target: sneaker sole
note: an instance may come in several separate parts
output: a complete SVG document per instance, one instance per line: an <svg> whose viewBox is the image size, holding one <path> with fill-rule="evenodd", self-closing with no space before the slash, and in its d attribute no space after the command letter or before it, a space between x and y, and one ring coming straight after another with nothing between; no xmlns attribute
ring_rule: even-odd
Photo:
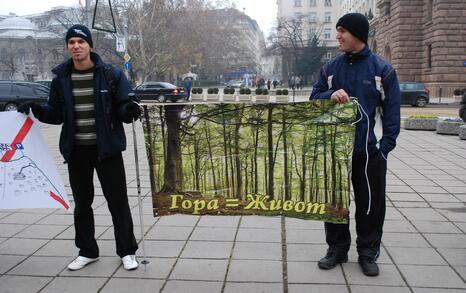
<svg viewBox="0 0 466 293"><path fill-rule="evenodd" d="M340 260L337 262L336 262L334 266L326 266L320 263L319 261L318 266L320 269L329 270L334 268L339 264L340 264L348 262L348 258L347 257L344 259Z"/></svg>
<svg viewBox="0 0 466 293"><path fill-rule="evenodd" d="M67 267L69 271L75 271L80 270L92 263L93 263L99 260L99 258L96 259L89 262L83 266L79 268L70 268L69 266Z"/></svg>

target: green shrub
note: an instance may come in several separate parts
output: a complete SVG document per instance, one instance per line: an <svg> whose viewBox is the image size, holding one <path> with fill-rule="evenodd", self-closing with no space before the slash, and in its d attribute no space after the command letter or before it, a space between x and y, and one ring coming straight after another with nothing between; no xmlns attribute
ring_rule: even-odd
<svg viewBox="0 0 466 293"><path fill-rule="evenodd" d="M263 95L268 95L269 94L268 89L263 89L262 92Z"/></svg>
<svg viewBox="0 0 466 293"><path fill-rule="evenodd" d="M243 95L244 95L246 91L245 92L245 88L240 88L240 94Z"/></svg>
<svg viewBox="0 0 466 293"><path fill-rule="evenodd" d="M207 93L209 94L213 94L214 93L214 89L212 88L208 88Z"/></svg>
<svg viewBox="0 0 466 293"><path fill-rule="evenodd" d="M276 95L282 95L282 91L283 90L279 89L276 91Z"/></svg>
<svg viewBox="0 0 466 293"><path fill-rule="evenodd" d="M214 94L218 94L219 93L219 89L217 88L213 88L213 92Z"/></svg>
<svg viewBox="0 0 466 293"><path fill-rule="evenodd" d="M192 88L191 90L192 94L197 94L197 88Z"/></svg>
<svg viewBox="0 0 466 293"><path fill-rule="evenodd" d="M257 95L261 95L262 93L262 89L258 88L255 90L255 94Z"/></svg>
<svg viewBox="0 0 466 293"><path fill-rule="evenodd" d="M430 114L413 114L408 117L411 119L438 119L438 117L434 115Z"/></svg>
<svg viewBox="0 0 466 293"><path fill-rule="evenodd" d="M290 92L286 89L285 88L282 92L283 95L288 95L289 93Z"/></svg>
<svg viewBox="0 0 466 293"><path fill-rule="evenodd" d="M202 94L203 93L203 89L202 88L198 88L197 91L198 94Z"/></svg>
<svg viewBox="0 0 466 293"><path fill-rule="evenodd" d="M459 89L455 89L454 91L454 95L457 96L461 95L461 90Z"/></svg>
<svg viewBox="0 0 466 293"><path fill-rule="evenodd" d="M234 94L235 93L235 89L234 88L230 88L229 90L229 94Z"/></svg>
<svg viewBox="0 0 466 293"><path fill-rule="evenodd" d="M245 94L250 95L251 93L251 89L250 88L246 88L245 90Z"/></svg>

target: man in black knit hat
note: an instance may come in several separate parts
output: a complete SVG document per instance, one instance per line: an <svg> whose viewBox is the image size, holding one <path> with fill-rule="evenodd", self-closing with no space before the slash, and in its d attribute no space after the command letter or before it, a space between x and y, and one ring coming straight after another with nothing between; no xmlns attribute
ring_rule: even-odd
<svg viewBox="0 0 466 293"><path fill-rule="evenodd" d="M348 13L339 19L336 26L339 48L344 54L337 56L324 65L321 71L319 80L314 86L311 95L311 99L330 99L337 103L345 103L350 101L350 97L356 97L359 110L356 127L351 176L356 207L355 218L356 222L358 262L364 274L368 276L375 276L379 274L379 269L376 261L380 253L380 246L385 215L385 195L387 160L389 152L394 149L400 129L400 91L396 73L390 64L378 56L372 53L367 44L369 27L368 19L360 13ZM326 241L329 247L326 256L317 263L320 269L332 269L337 265L348 260L347 254L351 243L348 218L348 224L339 224L325 223Z"/></svg>
<svg viewBox="0 0 466 293"><path fill-rule="evenodd" d="M31 109L34 116L42 122L53 124L62 124L60 139L60 150L68 166L69 178L75 204L74 213L75 243L79 250L79 256L68 265L68 270L78 270L99 259L99 250L96 240L92 204L94 197L93 175L96 171L113 220L117 254L121 257L125 270L137 269L138 265L135 255L138 246L133 231L133 224L127 194L126 180L122 154L126 147L126 140L122 122L130 123L141 115L140 106L129 97L131 88L124 74L119 70L104 63L96 53L92 52L93 44L91 32L86 26L78 24L73 26L67 31L65 39L71 58L52 70L56 75L52 82L48 102L44 105L28 102L19 106L18 111L28 114ZM106 80L109 76L113 76L112 81ZM109 82L115 83L112 87Z"/></svg>

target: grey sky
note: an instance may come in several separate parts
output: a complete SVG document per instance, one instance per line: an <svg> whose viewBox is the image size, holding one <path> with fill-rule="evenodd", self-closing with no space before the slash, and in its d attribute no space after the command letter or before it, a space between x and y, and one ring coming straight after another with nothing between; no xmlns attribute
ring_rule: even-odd
<svg viewBox="0 0 466 293"><path fill-rule="evenodd" d="M10 1L6 0L2 0L2 4L0 6L0 15L6 15L11 12L21 16L24 15L38 13L46 11L55 6L75 6L79 5L79 0L16 0ZM276 0L231 0L236 3L237 9L241 11L245 8L245 13L257 21L260 27L267 36L272 26L277 14ZM85 0L81 0L84 5Z"/></svg>

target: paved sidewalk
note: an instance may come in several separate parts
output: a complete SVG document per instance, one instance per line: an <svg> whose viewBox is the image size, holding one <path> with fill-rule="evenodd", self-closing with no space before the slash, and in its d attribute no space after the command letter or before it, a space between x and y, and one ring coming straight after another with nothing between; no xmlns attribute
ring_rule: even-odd
<svg viewBox="0 0 466 293"><path fill-rule="evenodd" d="M138 142L141 165L144 229L146 236L147 267L141 266L137 271L125 272L115 252L111 220L99 183L95 180L97 195L94 202L97 237L102 259L82 270L73 272L67 270L66 266L77 254L74 242L73 216L61 210L28 210L0 211L0 292L113 292L174 292L178 293L287 292L293 293L308 292L374 292L457 293L466 291L466 141L462 141L456 136L441 136L433 132L401 131L398 148L390 155L387 188L387 211L381 256L379 262L381 273L379 277L365 277L358 267L354 243L350 251L349 262L330 271L322 271L317 268L317 262L325 252L323 223L288 218L247 216L243 217L175 216L153 218L147 164L141 129L139 124ZM140 239L140 226L131 128L127 127L128 151L124 152L130 198L135 226L136 237ZM44 125L43 130L70 194L66 168L58 151L59 127Z"/></svg>

